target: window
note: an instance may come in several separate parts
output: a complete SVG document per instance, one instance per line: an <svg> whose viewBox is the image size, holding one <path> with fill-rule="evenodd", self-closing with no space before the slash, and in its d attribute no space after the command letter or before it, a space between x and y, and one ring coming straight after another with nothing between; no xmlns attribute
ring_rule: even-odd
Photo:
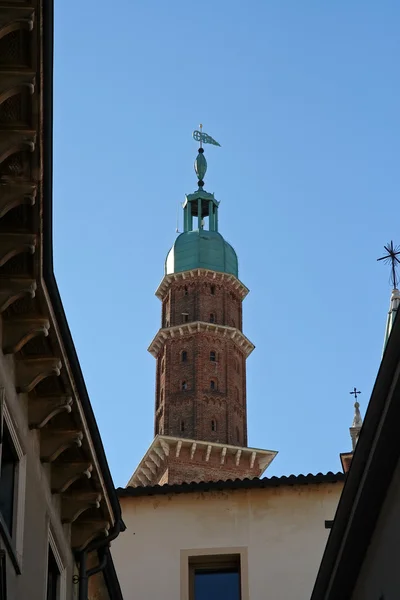
<svg viewBox="0 0 400 600"><path fill-rule="evenodd" d="M60 571L52 550L49 546L48 553L48 558L47 581L47 593L46 600L58 600L59 596L59 589Z"/></svg>
<svg viewBox="0 0 400 600"><path fill-rule="evenodd" d="M0 513L10 535L13 535L14 500L15 494L16 476L16 472L18 464L18 458L11 437L10 433L5 423L3 425L2 447L0 477Z"/></svg>
<svg viewBox="0 0 400 600"><path fill-rule="evenodd" d="M210 313L209 318L209 322L211 323L215 323L216 321L215 315L214 313Z"/></svg>
<svg viewBox="0 0 400 600"><path fill-rule="evenodd" d="M215 295L215 286L213 285L211 285L210 292L211 290L211 295Z"/></svg>
<svg viewBox="0 0 400 600"><path fill-rule="evenodd" d="M211 430L215 432L216 430L217 432L217 424L215 419L212 419L211 422Z"/></svg>
<svg viewBox="0 0 400 600"><path fill-rule="evenodd" d="M216 353L215 351L211 351L210 354L210 361L215 362L216 360Z"/></svg>
<svg viewBox="0 0 400 600"><path fill-rule="evenodd" d="M182 313L182 321L183 323L187 323L189 320L189 314L187 313Z"/></svg>
<svg viewBox="0 0 400 600"><path fill-rule="evenodd" d="M211 380L210 383L210 390L216 390L216 382L213 380Z"/></svg>
<svg viewBox="0 0 400 600"><path fill-rule="evenodd" d="M187 383L186 381L182 381L181 385L181 389L182 391L187 390Z"/></svg>
<svg viewBox="0 0 400 600"><path fill-rule="evenodd" d="M185 428L185 425L183 419L180 423L180 431L183 432L184 432Z"/></svg>
<svg viewBox="0 0 400 600"><path fill-rule="evenodd" d="M185 284L184 289L184 295L187 296L189 292L188 293L188 288Z"/></svg>
<svg viewBox="0 0 400 600"><path fill-rule="evenodd" d="M182 351L181 356L181 361L183 362L187 362L187 351Z"/></svg>
<svg viewBox="0 0 400 600"><path fill-rule="evenodd" d="M237 555L215 555L213 556L203 556L190 559L189 564L189 588L190 592L189 597L190 600L241 600L240 557Z"/></svg>

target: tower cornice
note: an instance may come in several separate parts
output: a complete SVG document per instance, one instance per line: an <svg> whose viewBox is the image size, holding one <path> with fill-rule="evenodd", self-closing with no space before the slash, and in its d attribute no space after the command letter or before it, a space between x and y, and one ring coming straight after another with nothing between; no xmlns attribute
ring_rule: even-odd
<svg viewBox="0 0 400 600"><path fill-rule="evenodd" d="M192 335L198 333L209 333L231 339L243 352L246 358L251 354L255 347L252 343L239 329L232 327L200 321L198 321L165 328L161 328L156 335L149 346L148 351L156 358L167 339L177 338Z"/></svg>
<svg viewBox="0 0 400 600"><path fill-rule="evenodd" d="M186 282L191 279L202 276L209 277L217 283L222 283L225 285L232 286L232 289L237 292L241 300L245 298L249 292L249 289L237 278L234 275L202 268L171 274L165 275L157 289L155 295L161 300L164 298L171 284L175 281L179 281Z"/></svg>
<svg viewBox="0 0 400 600"><path fill-rule="evenodd" d="M233 472L237 471L237 477L243 478L244 476L252 478L261 476L276 456L278 451L266 450L249 447L243 447L207 441L161 435L156 435L151 445L142 459L129 481L126 487L134 487L152 485L158 481L162 472L167 468L172 461L179 464L179 459L183 460L183 466L188 460L183 456L189 454L189 463L202 463L206 465L212 462L219 466L219 480L234 478ZM224 467L228 461L232 463L228 473L224 473Z"/></svg>

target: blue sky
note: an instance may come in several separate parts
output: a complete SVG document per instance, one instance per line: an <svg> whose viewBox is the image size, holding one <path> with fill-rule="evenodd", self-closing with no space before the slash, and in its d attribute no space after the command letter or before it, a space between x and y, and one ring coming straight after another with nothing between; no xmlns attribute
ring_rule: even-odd
<svg viewBox="0 0 400 600"><path fill-rule="evenodd" d="M280 451L267 475L340 470L339 453L351 449L348 428L354 415L349 390L358 385L363 415L379 368L390 291L388 267L376 262L388 240L400 243L399 164L400 116L399 39L400 4L395 0L363 0L324 2L313 0L193 1L119 1L112 10L106 0L57 0L55 18L54 159L54 244L56 277L116 485L124 486L153 438L155 360L146 350L160 324L160 304L153 294L162 278L165 255L174 241L178 206L197 186L193 166L197 145L190 136L200 123L223 147L206 149L208 168L205 188L220 200L220 231L239 253L240 279L252 290L244 303L244 331L257 347L247 362L249 445Z"/></svg>

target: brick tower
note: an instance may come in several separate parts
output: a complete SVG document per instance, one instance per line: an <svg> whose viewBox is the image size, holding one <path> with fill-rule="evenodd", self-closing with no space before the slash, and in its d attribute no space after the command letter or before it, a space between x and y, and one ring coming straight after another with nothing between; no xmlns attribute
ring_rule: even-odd
<svg viewBox="0 0 400 600"><path fill-rule="evenodd" d="M156 361L155 439L128 484L133 486L242 478L260 476L275 456L276 452L247 447L246 386L246 359L255 347L242 332L242 302L249 291L238 278L238 263L236 253L218 231L218 201L203 189L207 166L202 143L217 143L200 130L193 135L201 142L194 169L198 177L198 191L187 196L183 205L184 231L177 238L165 261L165 275L156 293L162 304L161 327L148 349Z"/></svg>

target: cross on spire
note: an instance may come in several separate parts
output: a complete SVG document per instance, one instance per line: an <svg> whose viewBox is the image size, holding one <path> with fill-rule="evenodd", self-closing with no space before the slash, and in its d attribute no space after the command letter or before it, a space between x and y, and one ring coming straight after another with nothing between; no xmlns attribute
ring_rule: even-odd
<svg viewBox="0 0 400 600"><path fill-rule="evenodd" d="M391 272L390 279L394 289L398 289L397 288L398 281L396 269L400 263L398 256L400 253L400 246L394 246L392 241L383 247L387 253L386 255L376 260L380 261L384 260L383 261L387 264L391 264Z"/></svg>
<svg viewBox="0 0 400 600"><path fill-rule="evenodd" d="M353 389L354 390L349 393L352 395L354 395L355 401L357 401L357 396L362 393L361 392L360 390L359 392L355 386Z"/></svg>

